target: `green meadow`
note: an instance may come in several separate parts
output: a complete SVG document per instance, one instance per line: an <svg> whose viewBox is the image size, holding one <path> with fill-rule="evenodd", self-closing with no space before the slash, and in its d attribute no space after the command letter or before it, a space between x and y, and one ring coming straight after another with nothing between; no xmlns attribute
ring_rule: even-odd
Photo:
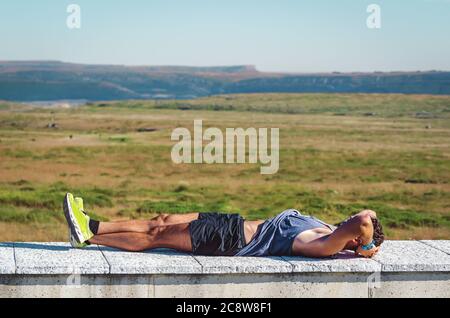
<svg viewBox="0 0 450 318"><path fill-rule="evenodd" d="M251 94L215 96L195 100L98 102L75 108L38 108L26 105L0 102L0 241L58 241L67 239L67 229L61 207L64 194L70 192L83 197L87 208L93 217L103 220L144 219L163 213L181 213L215 211L240 213L249 219L262 219L271 217L288 208L295 208L333 224L365 208L377 211L390 239L450 239L450 96L355 94ZM204 127L233 128L280 128L280 169L276 175L260 175L260 164L173 164L170 151L175 143L169 139L174 128L185 127L192 131L195 119L202 119Z"/></svg>

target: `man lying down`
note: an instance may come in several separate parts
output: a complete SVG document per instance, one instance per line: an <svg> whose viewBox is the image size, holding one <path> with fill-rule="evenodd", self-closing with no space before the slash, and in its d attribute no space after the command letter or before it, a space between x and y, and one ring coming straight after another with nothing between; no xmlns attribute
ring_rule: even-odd
<svg viewBox="0 0 450 318"><path fill-rule="evenodd" d="M350 250L363 257L371 258L378 252L384 240L382 227L374 211L364 210L343 222L336 227L310 216L303 215L297 210L287 210L271 219L258 221L247 221L238 214L198 213L175 215L164 214L150 220L135 220L120 222L101 222L91 219L85 212L82 198L76 198L71 194L66 194L63 205L65 216L69 226L71 245L76 248L82 248L90 244L96 244L134 252L160 248L168 248L197 255L216 256L302 256L320 258L332 256L344 250Z"/></svg>

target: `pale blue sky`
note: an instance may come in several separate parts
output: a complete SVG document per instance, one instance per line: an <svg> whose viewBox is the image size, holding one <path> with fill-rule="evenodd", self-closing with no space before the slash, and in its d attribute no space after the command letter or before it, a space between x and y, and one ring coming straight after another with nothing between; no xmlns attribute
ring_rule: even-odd
<svg viewBox="0 0 450 318"><path fill-rule="evenodd" d="M284 71L297 72L423 70L437 69L450 71L450 0L219 0L38 0L1 0L0 5L0 60L59 60L69 62L104 64L150 65L223 65L252 64L264 71ZM72 3L80 4L82 11L82 30L69 30L66 26L66 6ZM382 11L382 28L377 31L366 28L367 6L372 3L380 4Z"/></svg>

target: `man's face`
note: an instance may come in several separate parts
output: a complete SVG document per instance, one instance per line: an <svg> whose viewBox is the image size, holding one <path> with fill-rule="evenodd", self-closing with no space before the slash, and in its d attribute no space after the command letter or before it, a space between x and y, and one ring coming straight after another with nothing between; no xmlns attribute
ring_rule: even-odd
<svg viewBox="0 0 450 318"><path fill-rule="evenodd" d="M346 250L351 250L356 251L356 250L360 244L360 243L359 239L355 239L348 241L345 247Z"/></svg>

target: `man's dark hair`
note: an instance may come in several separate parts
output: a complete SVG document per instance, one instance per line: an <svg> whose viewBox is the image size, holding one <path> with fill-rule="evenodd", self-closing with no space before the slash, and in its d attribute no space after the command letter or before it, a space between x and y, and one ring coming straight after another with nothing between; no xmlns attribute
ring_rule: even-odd
<svg viewBox="0 0 450 318"><path fill-rule="evenodd" d="M377 247L381 245L384 241L385 240L385 236L383 232L383 229L381 223L378 219L374 218L371 218L372 221L374 234L373 235L374 243Z"/></svg>

